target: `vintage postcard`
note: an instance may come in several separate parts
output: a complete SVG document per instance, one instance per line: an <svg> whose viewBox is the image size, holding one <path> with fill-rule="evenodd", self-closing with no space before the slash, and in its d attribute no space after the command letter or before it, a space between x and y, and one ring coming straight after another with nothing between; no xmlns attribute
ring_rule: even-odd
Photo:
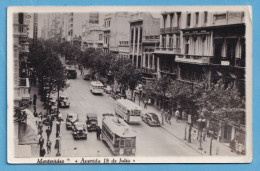
<svg viewBox="0 0 260 171"><path fill-rule="evenodd" d="M129 6L41 7L30 6L26 7L9 7L7 18L7 36L8 48L7 65L8 111L7 116L8 134L8 163L56 164L70 163L77 164L118 163L247 163L252 161L252 10L250 6Z"/></svg>

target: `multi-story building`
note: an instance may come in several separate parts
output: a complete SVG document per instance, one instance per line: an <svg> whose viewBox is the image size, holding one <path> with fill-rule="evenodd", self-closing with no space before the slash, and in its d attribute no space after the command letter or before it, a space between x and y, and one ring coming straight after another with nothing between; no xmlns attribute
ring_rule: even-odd
<svg viewBox="0 0 260 171"><path fill-rule="evenodd" d="M159 64L158 69L161 74L174 75L174 78L193 84L194 82L206 80L210 83L215 83L219 80L222 80L225 86L229 85L233 85L233 88L238 89L242 96L244 95L245 89L245 62L246 56L245 49L245 28L244 13L239 11L212 12L206 11L194 11L192 12L166 12L162 13L161 31L160 40L160 47L155 52ZM238 129L237 125L231 123L229 124L225 124L221 130L221 142L225 142L228 143L236 137L244 137L244 127L242 123Z"/></svg>
<svg viewBox="0 0 260 171"><path fill-rule="evenodd" d="M89 25L85 24L87 25L83 25L82 41L81 46L83 51L87 48L103 48L103 30L102 26L96 25Z"/></svg>
<svg viewBox="0 0 260 171"><path fill-rule="evenodd" d="M119 41L118 50L118 58L129 58L129 41L128 40L126 41Z"/></svg>
<svg viewBox="0 0 260 171"><path fill-rule="evenodd" d="M30 90L29 79L27 73L28 73L27 62L29 50L28 35L29 34L28 30L29 30L28 26L29 22L27 22L29 19L29 15L25 13L15 13L14 15L13 26L14 30L13 31L13 41L14 47L13 45L14 53L14 105L17 106L24 102L29 101L30 97L29 88Z"/></svg>
<svg viewBox="0 0 260 171"><path fill-rule="evenodd" d="M129 43L130 59L131 59L133 63L137 68L148 67L148 64L145 61L145 57L146 59L149 53L150 53L151 62L153 58L154 59L152 52L156 46L154 45L158 42L151 39L155 39L158 34L159 36L160 24L160 19L158 18L154 18L150 13L140 12L138 13L132 14L130 17L130 45ZM147 46L146 49L145 56L143 53L143 45ZM155 66L151 66L149 65L151 68L155 68Z"/></svg>
<svg viewBox="0 0 260 171"><path fill-rule="evenodd" d="M159 79L162 75L166 75L172 78L176 78L177 74L177 66L175 62L174 63L176 54L180 54L181 52L181 47L180 49L181 41L181 32L180 30L182 26L182 22L183 14L180 12L163 12L161 16L160 31L160 46L155 50L154 55L156 56L157 62L157 72Z"/></svg>
<svg viewBox="0 0 260 171"><path fill-rule="evenodd" d="M126 12L115 12L117 13L112 13L105 15L104 22L104 45L103 47L105 52L109 52L118 55L119 55L120 52L120 57L128 55L124 49L123 51L123 47L129 46L127 45L129 44L125 42L129 40L129 23L130 13ZM121 52L118 50L121 49ZM120 49L119 47L120 45Z"/></svg>

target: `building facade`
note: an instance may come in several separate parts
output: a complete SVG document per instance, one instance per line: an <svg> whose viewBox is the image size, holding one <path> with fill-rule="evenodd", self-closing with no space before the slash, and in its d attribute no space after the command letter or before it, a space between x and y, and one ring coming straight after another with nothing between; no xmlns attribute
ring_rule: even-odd
<svg viewBox="0 0 260 171"><path fill-rule="evenodd" d="M103 27L98 25L89 25L85 24L87 25L83 25L82 41L81 46L83 51L87 48L96 48L94 49L101 48L102 50L103 46Z"/></svg>
<svg viewBox="0 0 260 171"><path fill-rule="evenodd" d="M13 36L14 46L13 45L14 53L14 106L19 107L21 103L30 101L30 95L29 91L30 87L28 72L27 63L29 51L29 44L27 38L28 40L29 29L28 24L29 26L29 20L30 16L26 13L15 13L13 17L13 28L14 28L13 32Z"/></svg>
<svg viewBox="0 0 260 171"><path fill-rule="evenodd" d="M243 97L245 94L245 61L246 57L245 34L245 28L244 13L239 11L212 12L206 11L193 11L191 12L163 12L161 18L161 23L160 46L156 49L155 54L158 60L158 76L165 74L181 81L190 83L199 82L206 80L210 83L216 83L221 79L225 86L232 85L234 89L238 90ZM243 124L228 123L221 128L221 142L228 143L238 137L245 137Z"/></svg>
<svg viewBox="0 0 260 171"><path fill-rule="evenodd" d="M130 38L129 42L130 60L131 58L133 64L138 68L147 68L148 65L145 61L145 57L146 59L149 53L150 53L150 57L154 55L152 53L153 49L157 46L153 46L158 42L156 42L155 37L159 35L160 25L160 19L158 18L154 18L150 13L140 12L138 13L132 14L130 18ZM144 56L143 49L144 51L143 45L146 46L146 51ZM155 68L154 64L151 68ZM151 61L153 61L152 58Z"/></svg>
<svg viewBox="0 0 260 171"><path fill-rule="evenodd" d="M128 46L128 43L125 42L129 40L129 23L130 13L126 12L115 12L117 13L112 13L105 15L104 20L104 52L111 53L115 54L117 56L124 57L128 57L128 55L124 49L124 47Z"/></svg>

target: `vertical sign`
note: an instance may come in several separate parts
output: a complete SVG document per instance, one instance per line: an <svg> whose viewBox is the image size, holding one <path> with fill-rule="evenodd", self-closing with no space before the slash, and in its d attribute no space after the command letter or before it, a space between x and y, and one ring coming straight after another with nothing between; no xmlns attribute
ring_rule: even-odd
<svg viewBox="0 0 260 171"><path fill-rule="evenodd" d="M33 46L36 47L37 46L37 42L38 28L38 14L36 13L34 13L34 18L33 22L34 20L33 27Z"/></svg>

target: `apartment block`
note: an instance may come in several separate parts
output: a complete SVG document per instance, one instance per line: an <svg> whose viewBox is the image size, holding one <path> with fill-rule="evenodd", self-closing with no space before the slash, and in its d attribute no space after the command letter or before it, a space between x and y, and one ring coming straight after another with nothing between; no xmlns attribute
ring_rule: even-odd
<svg viewBox="0 0 260 171"><path fill-rule="evenodd" d="M145 69L155 68L155 59L153 55L153 51L155 50L157 42L158 43L159 43L158 38L160 30L160 19L158 18L154 18L151 13L139 12L138 13L132 14L130 17L130 39L129 43L130 58L132 62L136 67L141 69L144 68L143 70L145 73ZM148 63L148 60L152 62Z"/></svg>
<svg viewBox="0 0 260 171"><path fill-rule="evenodd" d="M31 16L26 13L15 13L13 17L13 40L14 66L14 105L18 107L22 102L29 101L30 97L29 89L30 89L29 77L27 73L28 73L27 63L29 50L29 44L27 38L28 40L29 29L28 24L29 26L29 20Z"/></svg>
<svg viewBox="0 0 260 171"><path fill-rule="evenodd" d="M112 13L105 15L104 20L104 45L103 47L105 52L109 52L114 54L118 56L119 57L128 57L128 55L129 49L128 51L124 48L128 46L129 35L129 31L130 23L129 25L130 13L128 12L115 12L117 13Z"/></svg>

